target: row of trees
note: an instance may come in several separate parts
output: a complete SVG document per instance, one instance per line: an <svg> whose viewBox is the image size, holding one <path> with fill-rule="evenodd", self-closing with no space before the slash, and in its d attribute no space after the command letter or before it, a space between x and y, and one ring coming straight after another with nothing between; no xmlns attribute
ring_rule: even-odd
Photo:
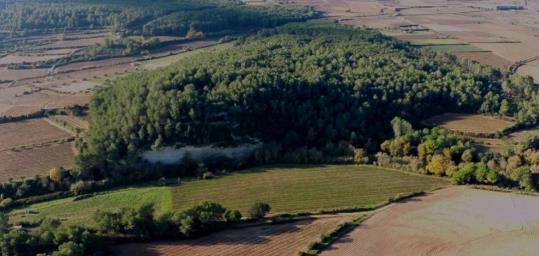
<svg viewBox="0 0 539 256"><path fill-rule="evenodd" d="M204 235L238 223L242 221L242 214L236 210L229 210L216 203L204 202L187 210L175 213L166 213L162 215L156 216L153 205L145 205L135 208L124 208L113 211L98 211L93 216L95 227L68 226L62 225L60 221L53 219L45 219L36 227L30 229L22 228L15 228L10 225L8 215L0 213L0 255L33 255L42 254L59 256L107 255L107 245L123 241L147 241L159 239L186 239ZM255 203L250 210L250 219L262 219L272 207L264 203Z"/></svg>
<svg viewBox="0 0 539 256"><path fill-rule="evenodd" d="M490 184L511 187L518 187L528 190L536 190L537 186L532 178L532 171L539 163L538 139L532 138L518 145L504 153L482 152L473 141L461 138L445 129L439 127L415 131L407 121L397 117L391 121L395 137L381 144L381 152L377 154L377 163L381 165L399 167L404 167L409 170L416 172L450 177L455 184Z"/></svg>

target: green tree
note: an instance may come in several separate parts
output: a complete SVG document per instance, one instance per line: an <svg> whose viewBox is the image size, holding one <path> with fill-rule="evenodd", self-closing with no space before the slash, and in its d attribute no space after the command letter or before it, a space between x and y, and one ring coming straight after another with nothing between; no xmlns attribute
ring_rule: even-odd
<svg viewBox="0 0 539 256"><path fill-rule="evenodd" d="M253 219L261 219L265 217L271 210L271 206L269 204L261 202L255 202L250 208L248 212L250 218Z"/></svg>

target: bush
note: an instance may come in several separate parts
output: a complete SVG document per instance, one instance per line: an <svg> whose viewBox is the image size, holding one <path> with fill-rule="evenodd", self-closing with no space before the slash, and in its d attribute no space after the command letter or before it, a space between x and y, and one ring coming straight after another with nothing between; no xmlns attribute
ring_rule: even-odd
<svg viewBox="0 0 539 256"><path fill-rule="evenodd" d="M265 217L271 210L271 208L269 204L261 202L257 202L253 204L249 210L248 214L251 219L261 219Z"/></svg>
<svg viewBox="0 0 539 256"><path fill-rule="evenodd" d="M473 182L475 170L475 166L472 164L466 164L461 168L456 171L451 178L453 183L458 184L468 184L472 182Z"/></svg>
<svg viewBox="0 0 539 256"><path fill-rule="evenodd" d="M54 256L83 256L84 254L84 250L83 246L77 243L71 242L67 242L60 245L57 251L52 254Z"/></svg>
<svg viewBox="0 0 539 256"><path fill-rule="evenodd" d="M533 181L531 172L529 167L525 166L513 170L509 175L509 176L513 181L517 182L519 187L526 190L530 191L534 191L537 189Z"/></svg>
<svg viewBox="0 0 539 256"><path fill-rule="evenodd" d="M227 210L225 213L225 218L227 222L235 223L240 222L242 217L241 213L237 210Z"/></svg>

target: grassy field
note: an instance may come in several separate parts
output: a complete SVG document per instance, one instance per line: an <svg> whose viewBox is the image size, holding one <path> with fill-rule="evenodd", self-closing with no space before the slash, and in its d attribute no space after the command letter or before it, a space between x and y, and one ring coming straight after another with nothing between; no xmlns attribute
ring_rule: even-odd
<svg viewBox="0 0 539 256"><path fill-rule="evenodd" d="M370 206L381 202L400 193L429 190L446 183L442 180L430 177L410 175L402 172L383 169L371 166L361 166L339 165L340 166L287 167L267 167L259 168L245 172L235 173L218 179L194 181L174 188L173 205L174 209L184 209L200 202L208 200L222 203L226 207L239 210L244 213L253 202L262 201L269 203L273 208L272 213L288 213L306 211L314 211L341 208Z"/></svg>
<svg viewBox="0 0 539 256"><path fill-rule="evenodd" d="M136 207L148 203L152 203L155 205L156 213L159 214L172 210L171 201L172 194L169 187L155 186L146 186L144 187L138 187L126 188L109 192L101 193L92 197L76 201L72 198L63 199L31 205L28 209L38 214L26 216L24 214L24 210L17 210L11 213L11 217L12 221L34 221L45 217L62 219L67 224L82 224L91 223L92 214L100 209L103 210L112 210L124 207Z"/></svg>
<svg viewBox="0 0 539 256"><path fill-rule="evenodd" d="M342 165L338 166L277 166L257 168L224 176L210 180L198 180L185 182L179 186L171 187L148 186L122 189L77 201L71 198L36 204L29 207L36 215L23 217L24 210L17 210L11 214L14 220L35 220L46 216L60 218L69 224L78 223L87 223L94 212L99 209L113 209L121 207L133 207L150 201L156 204L157 213L172 210L183 210L204 201L218 202L228 208L241 210L244 214L252 202L263 201L268 203L273 207L272 214L336 209L341 208L370 206L384 201L399 194L430 190L447 184L445 180L433 177L413 175L398 171L383 169L371 166Z"/></svg>

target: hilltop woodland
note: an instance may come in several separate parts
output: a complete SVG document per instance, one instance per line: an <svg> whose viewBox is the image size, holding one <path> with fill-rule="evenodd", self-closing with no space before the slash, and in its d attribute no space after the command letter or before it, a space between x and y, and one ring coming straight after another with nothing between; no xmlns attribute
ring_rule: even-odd
<svg viewBox="0 0 539 256"><path fill-rule="evenodd" d="M203 177L222 170L232 170L260 164L287 163L358 162L402 167L423 173L452 176L456 173L469 173L455 183L487 183L533 189L529 170L538 163L537 144L534 139L502 155L478 151L473 142L464 140L440 128L414 131L412 125L419 127L421 119L445 112L477 112L515 117L520 127L537 123L539 97L531 79L515 76L508 78L499 70L470 62L458 62L453 56L415 48L405 43L389 38L374 30L348 28L327 22L310 22L306 24L294 24L262 31L255 36L243 38L232 48L215 53L202 53L162 70L134 74L114 81L114 85L97 92L90 103L89 118L92 128L75 142L79 148L78 167L72 170L52 169L50 175L0 185L1 207L10 207L72 194L82 194L123 184L164 177L195 176ZM233 146L248 142L264 144L252 158L240 161L224 157L197 162L188 157L176 165L149 164L139 157L142 152L167 146L202 145ZM477 178L470 177L470 169L484 171L486 165L489 169ZM457 171L465 164L474 165L461 172ZM497 179L490 170L496 171ZM395 125L404 127L396 130Z"/></svg>
<svg viewBox="0 0 539 256"><path fill-rule="evenodd" d="M81 143L81 168L103 176L128 175L138 169L132 166L142 151L168 146L189 145L233 145L256 141L266 145L257 162L279 162L286 158L292 162L316 160L322 156L342 156L351 147L371 153L378 152L380 143L394 136L390 122L396 115L416 125L426 117L446 112L477 112L513 116L520 125L532 125L536 123L539 99L532 80L520 77L506 78L502 71L470 62L459 63L453 56L414 48L407 44L387 37L374 30L354 29L327 23L313 22L308 25L296 24L264 31L240 41L231 49L215 54L201 54L161 71L138 74L116 81L115 85L96 94L90 105L90 120L92 128L86 138Z"/></svg>

